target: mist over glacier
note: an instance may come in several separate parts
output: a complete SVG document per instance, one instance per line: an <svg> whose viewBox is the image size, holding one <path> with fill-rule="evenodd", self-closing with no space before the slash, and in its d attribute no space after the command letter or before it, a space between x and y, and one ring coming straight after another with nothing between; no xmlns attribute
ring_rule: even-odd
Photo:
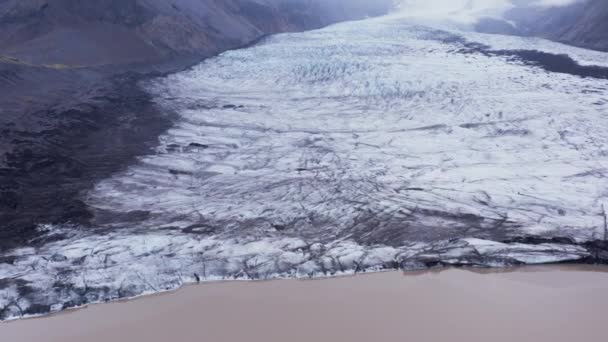
<svg viewBox="0 0 608 342"><path fill-rule="evenodd" d="M396 4L396 10L399 14L420 22L429 24L448 23L464 25L472 25L481 19L486 18L502 19L504 14L508 11L517 7L532 6L537 8L550 7L559 7L569 5L583 0L472 0L399 0L395 2ZM462 28L467 26L459 26Z"/></svg>
<svg viewBox="0 0 608 342"><path fill-rule="evenodd" d="M96 212L96 229L84 230L61 226L40 226L51 242L39 248L20 248L2 256L14 262L0 264L0 274L13 282L2 291L0 306L5 317L19 316L24 307L43 306L53 311L66 307L172 289L188 282L222 279L262 279L291 276L312 277L390 268L418 269L438 265L498 266L581 260L594 257L584 243L605 238L608 137L608 88L604 76L608 55L537 39L478 34L423 24L424 15L400 12L384 17L339 24L320 30L271 36L249 48L226 52L184 72L145 82L142 86L153 95L158 106L177 117L174 126L162 136L154 154L140 157L137 164L100 182L83 198ZM587 74L552 70L540 60L526 60L529 55L571 62ZM472 11L494 10L474 1L454 1L456 11L471 4ZM18 291L24 283L29 292Z"/></svg>

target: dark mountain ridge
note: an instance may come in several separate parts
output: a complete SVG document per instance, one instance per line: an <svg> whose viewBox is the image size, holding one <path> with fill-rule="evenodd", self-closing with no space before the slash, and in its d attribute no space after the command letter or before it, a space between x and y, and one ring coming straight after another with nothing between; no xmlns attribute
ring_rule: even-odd
<svg viewBox="0 0 608 342"><path fill-rule="evenodd" d="M372 3L361 0L348 1L344 0L315 1L299 0L121 0L101 0L93 1L71 0L3 0L0 6L0 49L4 54L31 63L78 65L94 65L133 62L153 62L182 55L210 55L229 48L242 45L266 34L317 28L342 20L356 19L383 13L389 8L390 1L384 0Z"/></svg>
<svg viewBox="0 0 608 342"><path fill-rule="evenodd" d="M516 7L506 13L503 20L489 19L482 19L477 25L476 29L481 32L540 37L575 46L602 51L608 51L608 0L579 0L564 6L540 6L538 1L523 0L513 1Z"/></svg>
<svg viewBox="0 0 608 342"><path fill-rule="evenodd" d="M564 7L533 8L517 8L508 13L506 18L515 21L521 34L538 36L569 44L592 49L608 51L608 1L602 0L583 0Z"/></svg>

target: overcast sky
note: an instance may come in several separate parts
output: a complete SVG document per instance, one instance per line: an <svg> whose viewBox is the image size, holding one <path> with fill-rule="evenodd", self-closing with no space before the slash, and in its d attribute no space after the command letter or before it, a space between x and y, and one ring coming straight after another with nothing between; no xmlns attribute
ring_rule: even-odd
<svg viewBox="0 0 608 342"><path fill-rule="evenodd" d="M455 21L466 22L472 22L481 17L498 17L507 10L514 7L510 0L400 0L401 8L409 15L418 17L435 18L448 18ZM559 6L566 5L579 0L529 0L530 3L543 6ZM519 0L520 3L525 1Z"/></svg>

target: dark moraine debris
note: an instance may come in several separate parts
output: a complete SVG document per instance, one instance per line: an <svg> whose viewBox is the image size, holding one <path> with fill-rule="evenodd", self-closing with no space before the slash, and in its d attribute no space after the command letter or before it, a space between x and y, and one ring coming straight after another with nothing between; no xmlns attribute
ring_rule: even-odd
<svg viewBox="0 0 608 342"><path fill-rule="evenodd" d="M581 65L566 54L553 54L535 50L490 50L489 53L493 55L512 57L516 58L523 63L538 66L549 72L561 73L585 77L608 79L608 68L604 67L589 65L591 66Z"/></svg>
<svg viewBox="0 0 608 342"><path fill-rule="evenodd" d="M190 147L206 149L210 147L210 146L206 144L194 143L190 143L189 146Z"/></svg>
<svg viewBox="0 0 608 342"><path fill-rule="evenodd" d="M22 138L13 140L13 150L5 154L6 167L0 173L0 223L0 251L32 242L46 242L33 239L39 235L38 223L60 224L64 223L87 224L94 215L80 197L83 191L90 188L98 180L120 170L137 156L148 153L157 143L157 136L171 126L171 116L157 110L148 95L136 85L140 78L134 74L114 78L110 84L113 90L108 93L108 98L91 105L65 111L47 110L36 114L40 121L57 126L52 129L30 132L11 129L10 134Z"/></svg>
<svg viewBox="0 0 608 342"><path fill-rule="evenodd" d="M180 170L174 169L169 169L169 173L176 176L183 175L191 175L194 173L187 171Z"/></svg>
<svg viewBox="0 0 608 342"><path fill-rule="evenodd" d="M608 241L604 240L596 240L592 241L584 242L583 246L589 251L591 255L586 261L594 264L598 263L603 264L608 264Z"/></svg>
<svg viewBox="0 0 608 342"><path fill-rule="evenodd" d="M465 54L480 54L488 56L506 57L511 61L533 66L539 67L546 71L573 75L583 77L587 77L603 79L608 79L608 68L606 67L591 65L582 65L577 62L566 54L556 54L535 50L507 50L493 49L487 45L469 41L463 37L445 31L437 30L431 30L425 35L426 39L440 41L447 44L453 44L459 47L454 52Z"/></svg>
<svg viewBox="0 0 608 342"><path fill-rule="evenodd" d="M424 188L414 187L409 187L411 188L407 188L403 189L406 191L425 191L425 189Z"/></svg>

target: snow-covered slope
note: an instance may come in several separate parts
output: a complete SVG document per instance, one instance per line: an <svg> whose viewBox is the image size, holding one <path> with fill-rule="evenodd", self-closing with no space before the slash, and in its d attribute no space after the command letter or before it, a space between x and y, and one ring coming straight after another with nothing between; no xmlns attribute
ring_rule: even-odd
<svg viewBox="0 0 608 342"><path fill-rule="evenodd" d="M186 282L211 279L317 276L384 268L418 268L441 264L492 266L580 260L597 257L586 242L605 239L604 203L606 199L608 142L608 88L603 68L584 69L588 77L554 72L540 60L528 61L518 47L529 48L530 39L492 36L493 47L474 43L488 38L484 35L442 31L412 23L397 15L337 25L312 32L272 36L252 48L227 52L188 71L155 80L144 85L163 108L180 116L173 128L162 136L156 155L142 157L138 164L100 183L86 197L87 204L96 208L98 230L86 231L63 227L44 227L51 241L41 248L18 249L2 257L11 262L0 263L0 316L5 318L58 310L64 307L175 288ZM533 39L537 49L569 55L574 60L606 65L608 55Z"/></svg>

